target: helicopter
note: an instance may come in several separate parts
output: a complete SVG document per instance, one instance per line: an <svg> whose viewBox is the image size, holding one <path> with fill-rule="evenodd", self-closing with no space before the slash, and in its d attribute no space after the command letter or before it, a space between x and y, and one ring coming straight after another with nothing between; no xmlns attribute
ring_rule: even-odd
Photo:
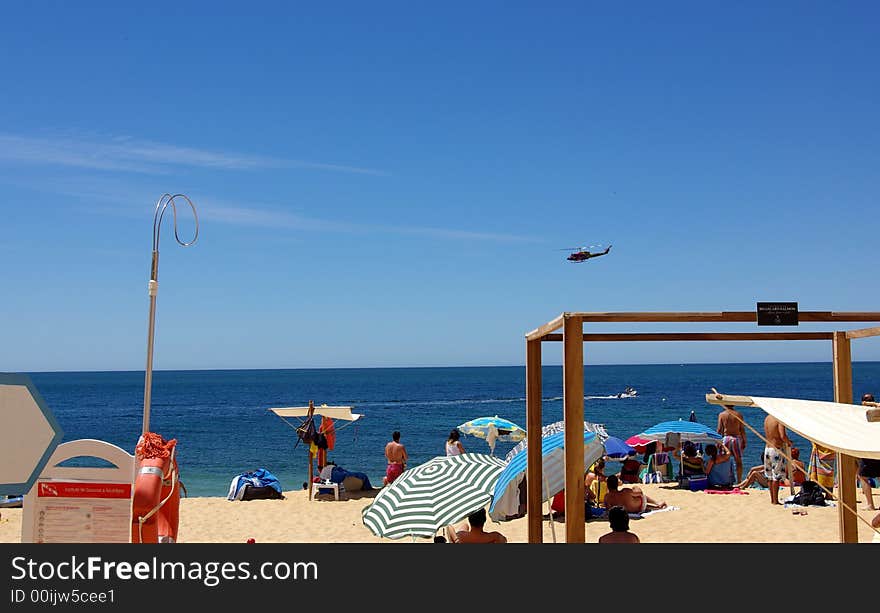
<svg viewBox="0 0 880 613"><path fill-rule="evenodd" d="M583 262L589 259L601 256L606 255L610 252L611 246L610 244L604 251L592 252L587 247L578 247L566 248L565 250L573 251L566 259L572 262Z"/></svg>

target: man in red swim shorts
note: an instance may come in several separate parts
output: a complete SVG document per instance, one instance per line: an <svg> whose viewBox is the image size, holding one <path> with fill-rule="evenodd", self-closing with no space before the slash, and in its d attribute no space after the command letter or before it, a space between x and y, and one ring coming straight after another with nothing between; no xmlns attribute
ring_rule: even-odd
<svg viewBox="0 0 880 613"><path fill-rule="evenodd" d="M386 470L386 475L383 479L383 485L389 485L405 470L406 462L408 458L405 446L400 443L400 432L395 430L392 434L392 440L386 444L385 450L385 454L388 464Z"/></svg>

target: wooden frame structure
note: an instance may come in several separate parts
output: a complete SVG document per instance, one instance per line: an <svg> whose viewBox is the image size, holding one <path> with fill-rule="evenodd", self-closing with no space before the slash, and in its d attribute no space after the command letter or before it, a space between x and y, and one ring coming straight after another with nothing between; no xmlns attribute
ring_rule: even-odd
<svg viewBox="0 0 880 613"><path fill-rule="evenodd" d="M690 332L614 333L584 332L584 324L611 323L757 323L757 311L727 311L723 312L565 312L549 322L526 334L526 428L529 449L541 449L540 437L542 422L542 342L563 341L563 374L565 469L565 530L567 543L585 543L583 433L584 409L584 342L664 341L759 341L782 340L824 340L832 342L834 402L853 403L850 340L880 335L880 326L845 331L813 332L800 331L782 332ZM838 454L839 487L838 496L844 504L839 506L840 541L849 543L858 541L856 517L845 511L845 505L855 509L857 461L854 457ZM798 312L798 322L831 322L835 323L880 322L880 312L831 312ZM543 542L541 488L528 487L527 495L528 541L533 544ZM541 458L530 453L527 458L526 480L528 484L541 483Z"/></svg>

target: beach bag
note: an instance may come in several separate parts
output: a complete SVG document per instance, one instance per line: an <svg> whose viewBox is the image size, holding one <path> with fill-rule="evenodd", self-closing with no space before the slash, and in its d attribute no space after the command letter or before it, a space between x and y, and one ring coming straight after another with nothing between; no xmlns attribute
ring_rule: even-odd
<svg viewBox="0 0 880 613"><path fill-rule="evenodd" d="M310 417L307 421L296 429L298 440L306 444L310 444L315 440L317 433L313 418Z"/></svg>
<svg viewBox="0 0 880 613"><path fill-rule="evenodd" d="M826 506L825 496L822 490L815 481L807 480L801 485L801 489L792 499L791 503L802 506Z"/></svg>
<svg viewBox="0 0 880 613"><path fill-rule="evenodd" d="M653 471L644 471L642 479L643 484L659 483L663 483L663 476L661 471L657 470Z"/></svg>

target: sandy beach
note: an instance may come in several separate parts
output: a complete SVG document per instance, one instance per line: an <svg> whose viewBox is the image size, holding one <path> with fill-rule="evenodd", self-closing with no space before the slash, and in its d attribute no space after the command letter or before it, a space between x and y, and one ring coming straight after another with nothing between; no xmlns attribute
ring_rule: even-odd
<svg viewBox="0 0 880 613"><path fill-rule="evenodd" d="M653 514L630 522L630 528L645 543L839 543L837 507L808 507L808 515L792 514L793 509L770 505L768 490L748 489L746 495L726 494L710 494L677 489L674 484L641 485L652 498L663 500L677 509ZM375 537L361 522L361 510L370 503L375 492L357 492L342 496L340 501L320 499L310 501L305 490L287 491L283 500L228 501L224 498L188 498L181 501L179 543L243 543L253 537L257 543L374 543L413 544L412 539L391 540ZM1 509L0 543L20 543L22 509ZM501 523L487 522L487 529L500 531L513 543L527 543L526 518ZM586 542L594 542L609 529L607 521L595 520L586 524ZM869 526L859 520L859 543L871 542L873 532ZM858 508L860 516L868 520L877 512L866 510L863 497L859 491ZM554 522L556 542L565 542L564 523ZM553 543L553 531L549 522L544 521L544 543ZM417 539L417 543L431 543L429 539ZM875 500L880 493L875 489ZM786 487L783 496L790 492Z"/></svg>

